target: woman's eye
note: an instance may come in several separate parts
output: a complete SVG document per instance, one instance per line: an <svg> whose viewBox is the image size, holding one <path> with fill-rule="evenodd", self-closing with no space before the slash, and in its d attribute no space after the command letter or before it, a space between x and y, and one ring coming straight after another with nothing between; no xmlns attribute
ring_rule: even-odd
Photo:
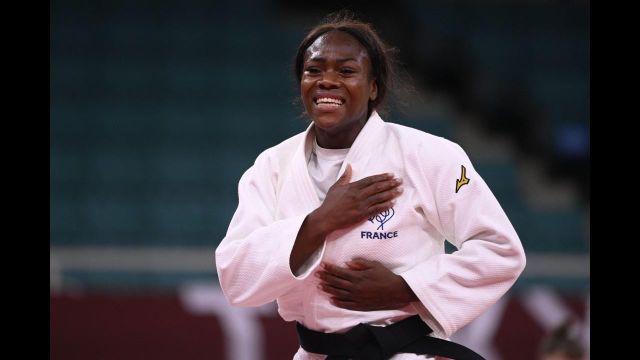
<svg viewBox="0 0 640 360"><path fill-rule="evenodd" d="M317 68L313 68L313 67L311 68L306 68L305 71L306 73L311 74L317 74L321 71Z"/></svg>
<svg viewBox="0 0 640 360"><path fill-rule="evenodd" d="M345 68L340 70L340 72L343 74L351 74L355 73L355 70L354 70L350 68Z"/></svg>

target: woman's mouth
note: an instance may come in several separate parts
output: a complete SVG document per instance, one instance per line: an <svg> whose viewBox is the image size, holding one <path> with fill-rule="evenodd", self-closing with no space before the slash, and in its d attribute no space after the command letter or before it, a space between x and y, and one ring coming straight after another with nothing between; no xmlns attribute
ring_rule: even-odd
<svg viewBox="0 0 640 360"><path fill-rule="evenodd" d="M317 107L318 108L322 110L324 109L329 110L338 108L344 105L345 101L345 100L340 98L324 97L318 97L320 98L315 98L313 102Z"/></svg>

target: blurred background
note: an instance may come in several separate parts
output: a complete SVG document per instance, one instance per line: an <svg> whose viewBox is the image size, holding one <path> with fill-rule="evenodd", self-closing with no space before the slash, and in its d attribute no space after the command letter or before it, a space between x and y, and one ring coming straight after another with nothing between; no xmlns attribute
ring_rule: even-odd
<svg viewBox="0 0 640 360"><path fill-rule="evenodd" d="M589 151L590 1L498 0L452 1L324 1L315 3L286 0L185 0L91 1L57 0L50 3L50 359L291 359L298 346L294 325L280 319L273 304L251 309L230 308L220 292L213 257L237 205L237 181L261 151L305 129L292 68L296 48L308 30L328 13L347 6L375 25L383 38L399 49L399 56L417 87L407 111L391 110L384 120L417 128L459 142L507 212L529 256L526 270L511 290L492 308L453 337L490 359L537 360L540 347L563 323L571 322L570 338L589 356Z"/></svg>

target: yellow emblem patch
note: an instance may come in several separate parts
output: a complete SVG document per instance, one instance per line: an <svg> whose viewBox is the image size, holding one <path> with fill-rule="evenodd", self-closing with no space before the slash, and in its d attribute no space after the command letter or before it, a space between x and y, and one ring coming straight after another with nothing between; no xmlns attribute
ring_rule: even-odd
<svg viewBox="0 0 640 360"><path fill-rule="evenodd" d="M461 187L469 183L470 181L470 179L466 177L466 169L462 164L461 166L461 175L460 179L456 179L456 190L455 192L457 193Z"/></svg>

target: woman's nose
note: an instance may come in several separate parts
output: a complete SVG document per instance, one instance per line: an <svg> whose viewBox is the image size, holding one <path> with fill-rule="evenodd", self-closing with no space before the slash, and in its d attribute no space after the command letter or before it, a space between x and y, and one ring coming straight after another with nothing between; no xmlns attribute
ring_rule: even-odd
<svg viewBox="0 0 640 360"><path fill-rule="evenodd" d="M339 86L339 83L337 78L337 74L331 71L328 71L323 74L322 78L318 83L319 87L323 88L324 89L331 88L335 88Z"/></svg>

